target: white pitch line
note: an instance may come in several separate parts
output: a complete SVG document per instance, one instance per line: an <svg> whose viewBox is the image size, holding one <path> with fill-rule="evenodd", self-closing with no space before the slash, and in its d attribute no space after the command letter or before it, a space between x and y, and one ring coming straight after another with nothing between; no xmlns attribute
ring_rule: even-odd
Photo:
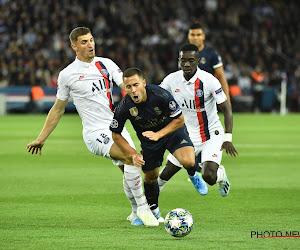
<svg viewBox="0 0 300 250"><path fill-rule="evenodd" d="M300 149L300 145L291 145L283 144L277 143L279 144L234 144L234 146L242 148L263 148L282 149Z"/></svg>
<svg viewBox="0 0 300 250"><path fill-rule="evenodd" d="M245 153L241 153L240 152L239 157L247 156L260 157L260 156L265 157L274 157L291 156L300 156L298 152L268 152L262 153L264 152L259 153L255 152L252 153L246 152Z"/></svg>

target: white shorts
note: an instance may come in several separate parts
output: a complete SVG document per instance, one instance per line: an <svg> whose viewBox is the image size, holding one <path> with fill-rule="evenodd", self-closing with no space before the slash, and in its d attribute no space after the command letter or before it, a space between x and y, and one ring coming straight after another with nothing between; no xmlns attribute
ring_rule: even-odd
<svg viewBox="0 0 300 250"><path fill-rule="evenodd" d="M93 154L105 157L112 160L113 164L118 166L123 165L125 164L119 160L116 160L110 157L110 150L114 142L112 138L112 133L109 129L105 129L103 130L99 130L89 133L88 134L83 136L84 138L85 143L87 147ZM135 148L135 146L128 131L127 131L125 127L124 128L121 134L127 140L131 147Z"/></svg>
<svg viewBox="0 0 300 250"><path fill-rule="evenodd" d="M211 138L207 141L198 145L194 145L195 152L196 158L201 152L201 164L204 162L208 161L212 161L220 165L222 159L222 155L223 151L220 150L223 143L224 134L221 134L217 135L211 135ZM170 153L167 157L167 158L170 162L179 167L183 167L175 157L171 154Z"/></svg>

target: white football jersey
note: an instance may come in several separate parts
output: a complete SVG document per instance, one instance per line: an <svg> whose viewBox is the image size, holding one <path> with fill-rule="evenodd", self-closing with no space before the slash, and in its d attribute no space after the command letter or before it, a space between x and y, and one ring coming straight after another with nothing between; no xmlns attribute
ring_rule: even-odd
<svg viewBox="0 0 300 250"><path fill-rule="evenodd" d="M220 104L226 101L226 96L223 91L220 82L211 74L197 68L195 75L188 81L184 78L182 69L166 76L160 85L163 88L170 92L181 107L187 129L188 129L189 135L194 145L198 145L210 139L211 135L215 133L225 133L217 113L217 104Z"/></svg>
<svg viewBox="0 0 300 250"><path fill-rule="evenodd" d="M95 130L108 129L113 118L113 112L112 108L113 102L112 93L114 81L118 86L123 82L122 77L123 74L119 67L110 59L101 57L95 57L91 63L82 62L77 57L73 62L60 72L58 79L57 98L63 101L67 100L71 96L78 112L82 120L83 130L84 135Z"/></svg>

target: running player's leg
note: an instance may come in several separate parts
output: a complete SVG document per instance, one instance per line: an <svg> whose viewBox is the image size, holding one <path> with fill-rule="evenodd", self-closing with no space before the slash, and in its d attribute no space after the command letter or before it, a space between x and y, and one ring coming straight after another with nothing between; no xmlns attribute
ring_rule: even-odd
<svg viewBox="0 0 300 250"><path fill-rule="evenodd" d="M159 174L159 167L161 166L163 159L163 157L165 150L164 148L157 148L155 152L153 149L143 148L143 158L145 162L144 167L143 165L142 169L144 173L144 185L145 195L146 197L151 210L154 215L159 221L159 222L163 222L163 218L161 218L161 214L159 208L158 200L159 194L159 188L157 179Z"/></svg>
<svg viewBox="0 0 300 250"><path fill-rule="evenodd" d="M230 187L230 183L229 182L226 174L225 169L222 165L220 165L222 158L222 151L220 151L223 141L223 135L217 135L211 137L209 141L204 145L202 152L202 160L203 164L202 175L203 179L210 185L218 184L220 194L224 197L228 195Z"/></svg>
<svg viewBox="0 0 300 250"><path fill-rule="evenodd" d="M174 175L182 168L183 168L182 164L180 164L176 158L171 154L168 154L166 163L164 167L162 169L159 174L158 181L159 188L159 192L161 192L164 186L172 177Z"/></svg>
<svg viewBox="0 0 300 250"><path fill-rule="evenodd" d="M170 141L168 144L168 149L177 160L177 165L181 164L187 171L190 179L198 192L202 195L206 195L208 191L206 183L203 180L200 175L196 172L195 165L196 160L195 159L195 154L193 145L189 137L185 128L186 127L183 127L175 132L171 137Z"/></svg>
<svg viewBox="0 0 300 250"><path fill-rule="evenodd" d="M149 219L149 211L148 203L144 194L143 190L141 173L139 168L135 166L131 165L132 164L131 159L128 155L124 154L120 148L115 144L113 144L110 150L110 156L115 159L117 159L125 162L124 169L124 179L132 194L136 202L136 207L132 202L132 209L133 217L137 216L141 218L145 225L151 226L152 224L156 225L156 221L152 222L150 217ZM122 134L123 136L133 148L135 148L134 144L127 130L123 130ZM124 190L129 200L130 193L126 192L126 188L124 185ZM117 161L113 160L114 164L117 164Z"/></svg>
<svg viewBox="0 0 300 250"><path fill-rule="evenodd" d="M145 195L146 195L149 206L152 212L158 220L160 216L160 212L158 204L159 190L157 179L159 173L159 169L158 167L153 170L149 171L144 171L144 183Z"/></svg>
<svg viewBox="0 0 300 250"><path fill-rule="evenodd" d="M113 163L121 168L124 172L124 176L123 183L124 191L131 204L132 208L132 213L136 213L138 204L147 203L143 192L142 185L138 186L137 190L134 186L134 190L132 190L132 185L128 185L127 181L126 179L138 181L139 178L141 183L141 177L139 169L135 166L129 167L132 161L129 156L124 154L112 140L111 132L108 128L107 130L96 131L84 136L84 140L89 150L93 153L97 155L105 157L111 159ZM129 135L125 133L126 138L131 144L134 148L134 145ZM134 196L135 202L131 201ZM124 163L128 163L123 168Z"/></svg>

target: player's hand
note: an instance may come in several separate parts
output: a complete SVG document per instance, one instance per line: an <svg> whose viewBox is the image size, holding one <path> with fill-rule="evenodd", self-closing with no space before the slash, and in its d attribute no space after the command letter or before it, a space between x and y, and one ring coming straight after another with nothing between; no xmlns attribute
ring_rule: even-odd
<svg viewBox="0 0 300 250"><path fill-rule="evenodd" d="M223 143L221 148L221 152L224 148L225 150L227 155L230 155L231 157L235 157L239 155L235 148L234 147L232 143L233 142L226 141L224 142Z"/></svg>
<svg viewBox="0 0 300 250"><path fill-rule="evenodd" d="M142 133L143 136L148 138L149 139L153 141L157 141L161 138L159 134L152 131L146 131Z"/></svg>
<svg viewBox="0 0 300 250"><path fill-rule="evenodd" d="M34 153L37 154L39 153L41 156L42 151L42 147L43 147L45 142L43 142L35 140L35 141L32 142L27 145L28 152L34 154Z"/></svg>
<svg viewBox="0 0 300 250"><path fill-rule="evenodd" d="M138 154L134 154L132 157L133 164L138 167L142 167L145 163L144 159L143 161L143 156L144 155L140 154L136 153Z"/></svg>

